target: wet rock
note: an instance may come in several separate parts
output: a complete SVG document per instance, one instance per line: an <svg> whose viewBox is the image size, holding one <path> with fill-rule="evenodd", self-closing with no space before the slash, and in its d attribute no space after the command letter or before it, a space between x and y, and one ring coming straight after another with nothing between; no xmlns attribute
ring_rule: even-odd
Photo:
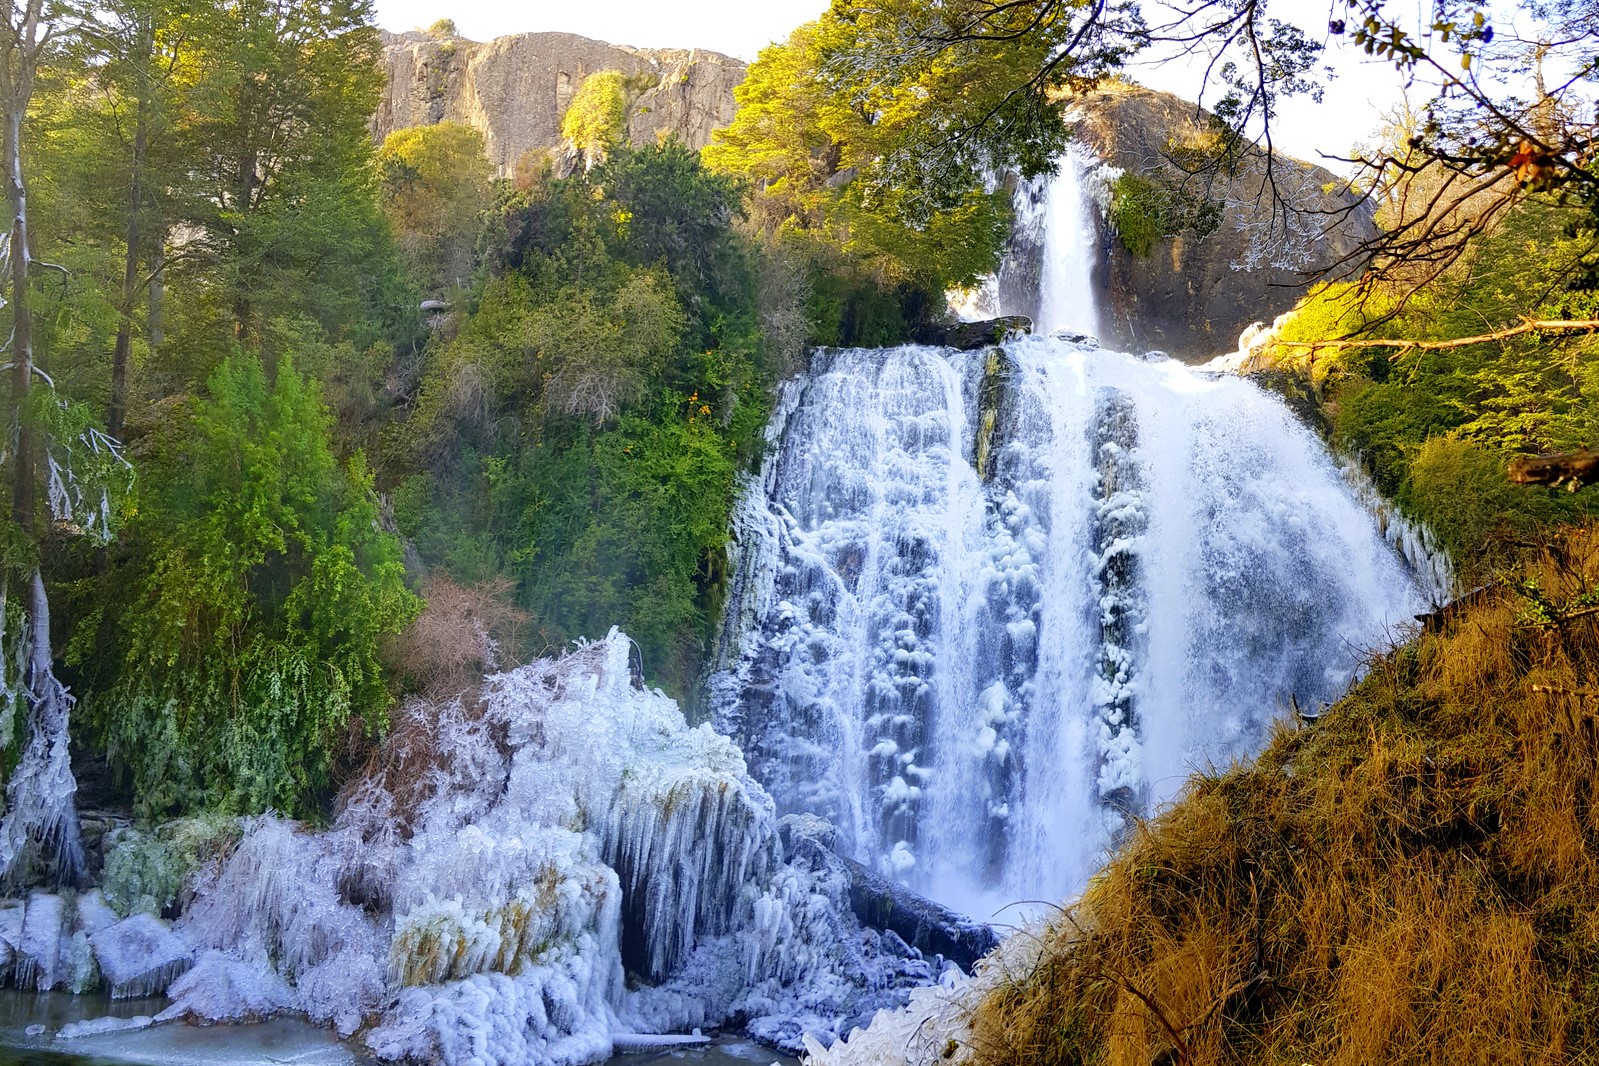
<svg viewBox="0 0 1599 1066"><path fill-rule="evenodd" d="M1025 316L1013 315L978 321L950 323L931 323L919 330L914 339L918 343L955 348L961 350L975 350L1001 343L1014 334L1026 334L1032 332L1032 321Z"/></svg>

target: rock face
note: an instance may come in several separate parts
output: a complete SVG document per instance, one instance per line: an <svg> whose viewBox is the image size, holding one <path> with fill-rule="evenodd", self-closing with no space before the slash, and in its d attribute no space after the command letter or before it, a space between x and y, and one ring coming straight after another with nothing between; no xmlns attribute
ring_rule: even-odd
<svg viewBox="0 0 1599 1066"><path fill-rule="evenodd" d="M372 124L378 140L398 129L450 120L473 126L484 135L488 155L502 176L510 175L518 159L528 150L558 147L562 115L586 75L607 70L656 77L656 84L640 96L629 112L629 135L634 144L654 143L661 136L673 134L695 149L707 144L713 130L729 123L735 110L732 89L744 79L745 65L736 59L704 50L656 50L621 47L566 33L531 33L502 37L486 43L414 32L384 35L387 86Z"/></svg>
<svg viewBox="0 0 1599 1066"><path fill-rule="evenodd" d="M1110 225L1102 222L1100 278L1102 330L1108 345L1134 351L1158 349L1190 361L1232 350L1242 330L1291 308L1318 272L1340 263L1377 233L1370 211L1328 170L1278 154L1270 168L1280 197L1292 206L1286 214L1272 201L1264 150L1247 146L1228 169L1204 173L1218 146L1209 114L1175 96L1119 83L1072 99L1076 137L1112 167L1142 183L1181 222L1153 240L1146 254L1134 255Z"/></svg>

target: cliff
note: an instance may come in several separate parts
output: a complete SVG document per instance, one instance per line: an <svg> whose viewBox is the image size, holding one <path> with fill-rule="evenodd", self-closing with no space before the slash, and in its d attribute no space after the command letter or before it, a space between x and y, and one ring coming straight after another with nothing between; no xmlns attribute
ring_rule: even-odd
<svg viewBox="0 0 1599 1066"><path fill-rule="evenodd" d="M530 33L502 37L486 43L413 31L401 34L383 34L386 88L373 122L374 135L380 140L397 129L449 120L470 125L484 134L488 155L501 175L509 175L518 159L528 150L558 146L561 119L568 104L586 75L605 70L655 77L655 84L640 95L629 112L629 135L634 144L652 143L661 135L675 135L696 149L707 143L713 130L730 122L734 111L732 90L744 77L745 65L736 59L705 50L655 50L617 46L566 33Z"/></svg>
<svg viewBox="0 0 1599 1066"><path fill-rule="evenodd" d="M1122 175L1110 181L1107 216L1102 224L1099 286L1105 343L1129 350L1161 349L1181 358L1198 359L1233 350L1243 329L1291 309L1320 271L1340 266L1377 232L1369 209L1347 190L1345 182L1324 168L1279 154L1272 159L1268 181L1267 153L1249 144L1228 154L1210 114L1175 96L1117 82L1071 100L1076 138Z"/></svg>

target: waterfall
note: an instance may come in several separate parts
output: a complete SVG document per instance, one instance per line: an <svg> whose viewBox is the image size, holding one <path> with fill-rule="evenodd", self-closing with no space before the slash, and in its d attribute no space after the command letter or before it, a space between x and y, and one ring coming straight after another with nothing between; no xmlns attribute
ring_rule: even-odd
<svg viewBox="0 0 1599 1066"><path fill-rule="evenodd" d="M1086 190L1100 161L1085 149L1077 148L1062 155L1056 174L1046 180L1042 194L1042 256L1036 326L1039 332L1067 331L1097 337L1100 331L1092 268L1097 259L1095 208Z"/></svg>
<svg viewBox="0 0 1599 1066"><path fill-rule="evenodd" d="M736 738L782 813L818 814L836 825L840 849L944 903L987 917L1007 901L1067 898L1084 885L1128 823L1174 797L1189 774L1253 754L1286 707L1335 700L1360 670L1365 654L1390 642L1427 603L1414 578L1321 442L1276 399L1246 380L1197 372L1170 359L1109 353L1078 333L1092 328L1093 208L1083 190L1090 163L1069 156L1054 180L1019 190L1041 230L1040 324L1058 330L976 353L926 347L818 352L809 371L786 385L769 432L770 455L740 514L737 598L710 690L719 728Z"/></svg>

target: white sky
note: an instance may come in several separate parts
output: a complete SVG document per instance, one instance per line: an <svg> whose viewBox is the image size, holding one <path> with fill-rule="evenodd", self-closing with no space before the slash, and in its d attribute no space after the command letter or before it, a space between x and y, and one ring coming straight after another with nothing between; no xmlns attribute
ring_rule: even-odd
<svg viewBox="0 0 1599 1066"><path fill-rule="evenodd" d="M647 47L703 47L749 60L769 42L784 39L793 28L822 14L828 0L535 0L530 4L508 0L376 0L377 20L386 29L401 31L427 25L443 16L451 17L464 37L479 40L528 31L566 31L613 43ZM1274 134L1278 148L1341 172L1344 168L1317 155L1348 155L1354 144L1371 139L1384 114L1399 102L1398 77L1386 63L1369 61L1351 49L1342 49L1334 59L1341 74L1330 83L1323 104L1302 100L1290 102L1280 116ZM1154 65L1142 64L1127 71L1134 80L1194 100L1203 72L1203 61L1185 56ZM1324 34L1330 0L1276 0L1272 13L1286 12L1310 33Z"/></svg>

